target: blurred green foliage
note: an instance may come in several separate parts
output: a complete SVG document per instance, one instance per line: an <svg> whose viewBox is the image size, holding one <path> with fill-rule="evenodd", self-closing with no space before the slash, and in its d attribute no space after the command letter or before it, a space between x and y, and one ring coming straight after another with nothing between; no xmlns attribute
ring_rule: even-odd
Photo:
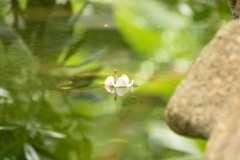
<svg viewBox="0 0 240 160"><path fill-rule="evenodd" d="M232 19L231 14L226 1L220 0L209 1L201 0L97 0L0 0L0 159L7 160L25 159L30 160L44 159L49 160L58 159L85 160L98 159L139 160L176 159L193 160L202 159L206 141L191 139L179 136L174 133L166 126L164 116L164 109L175 87L181 80L199 52L213 37L217 30L228 21ZM126 74L139 86L134 88L134 92L129 91L123 96L118 96L114 102L115 95L108 93L100 83L113 74L114 69L118 70L119 75Z"/></svg>

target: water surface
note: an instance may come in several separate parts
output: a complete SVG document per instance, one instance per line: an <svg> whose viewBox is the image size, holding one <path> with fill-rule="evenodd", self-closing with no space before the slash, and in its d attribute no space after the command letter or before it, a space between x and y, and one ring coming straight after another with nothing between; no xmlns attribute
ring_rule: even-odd
<svg viewBox="0 0 240 160"><path fill-rule="evenodd" d="M0 159L9 160L23 159L34 160L42 159L51 160L57 159L62 160L143 160L176 159L193 160L202 159L205 142L184 137L175 134L167 127L164 116L164 111L168 100L178 83L182 80L197 54L222 24L221 14L226 13L213 10L215 4L201 3L164 2L150 1L115 2L87 1L38 1L34 0L22 1L11 1L5 0L0 2L0 155ZM108 76L113 76L116 69L119 76L126 74L130 80L134 79L135 83L133 90L124 88L120 90L115 88L114 93L108 92L102 84ZM216 21L208 21L199 17L199 13L206 13L206 18L217 15ZM191 11L182 10L188 6ZM221 5L219 1L215 3Z"/></svg>

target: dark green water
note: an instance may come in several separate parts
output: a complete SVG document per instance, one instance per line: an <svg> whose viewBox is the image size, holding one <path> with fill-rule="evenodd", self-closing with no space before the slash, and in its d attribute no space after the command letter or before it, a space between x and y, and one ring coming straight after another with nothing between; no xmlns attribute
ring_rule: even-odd
<svg viewBox="0 0 240 160"><path fill-rule="evenodd" d="M124 1L74 1L22 0L18 1L0 0L0 159L7 160L37 160L41 159L46 160L155 160L197 160L202 159L206 141L194 140L177 135L170 130L165 123L164 112L168 100L177 85L183 78L194 59L201 49L212 37L218 28L229 19L227 5L220 0L210 4L206 1L202 3L193 2L183 3L177 0L171 1ZM130 80L134 79L135 83L134 88L115 88L113 93L108 92L102 84L108 76L113 76L116 69L119 77L125 73Z"/></svg>

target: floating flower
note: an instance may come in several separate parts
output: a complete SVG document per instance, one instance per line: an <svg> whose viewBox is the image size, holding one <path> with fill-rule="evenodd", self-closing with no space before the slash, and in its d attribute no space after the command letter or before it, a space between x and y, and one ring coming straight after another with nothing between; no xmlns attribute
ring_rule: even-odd
<svg viewBox="0 0 240 160"><path fill-rule="evenodd" d="M116 71L115 69L116 85L114 82L114 77L112 76L107 77L107 78L104 83L106 87L107 86L120 88L121 86L121 88L124 87L129 87L133 86L134 82L134 80L131 81L131 83L129 83L129 78L124 74L120 77L118 78Z"/></svg>
<svg viewBox="0 0 240 160"><path fill-rule="evenodd" d="M124 74L120 77L118 78L116 71L115 69L115 71L116 83L114 83L114 79L115 80L113 76L111 76L107 77L107 78L104 83L105 87L105 89L109 92L113 94L115 92L114 89L115 87L116 89L116 93L115 100L117 99L117 95L122 96L129 90L129 88L130 86L133 93L133 88L134 80L131 81L131 83L129 83L129 78Z"/></svg>

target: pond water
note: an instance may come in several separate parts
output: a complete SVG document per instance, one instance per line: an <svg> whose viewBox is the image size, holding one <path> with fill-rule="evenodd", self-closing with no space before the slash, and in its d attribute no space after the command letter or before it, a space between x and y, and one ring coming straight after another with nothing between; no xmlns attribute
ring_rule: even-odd
<svg viewBox="0 0 240 160"><path fill-rule="evenodd" d="M186 74L194 59L201 49L212 37L216 31L225 21L224 16L228 18L222 8L228 6L219 1L213 4L203 3L184 3L176 1L168 2L148 1L103 1L73 1L61 0L55 1L39 0L17 1L1 0L0 5L0 159L7 160L37 160L41 159L52 160L151 160L182 160L196 160L203 159L205 141L180 136L172 132L165 123L164 112L168 100L177 85ZM113 76L116 69L119 77L123 74L134 80L134 86L130 88L106 88L103 84L108 76ZM206 13L205 18L198 17L200 13ZM175 12L170 11L173 6L179 9ZM223 11L214 10L217 4ZM216 20L208 21L214 15Z"/></svg>

